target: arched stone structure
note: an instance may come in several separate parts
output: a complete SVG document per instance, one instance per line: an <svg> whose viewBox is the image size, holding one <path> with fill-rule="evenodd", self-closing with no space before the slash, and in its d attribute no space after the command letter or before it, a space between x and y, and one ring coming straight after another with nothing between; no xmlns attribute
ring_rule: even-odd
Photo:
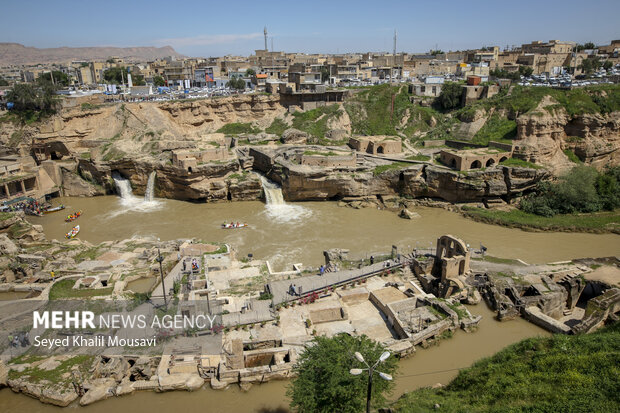
<svg viewBox="0 0 620 413"><path fill-rule="evenodd" d="M486 167L490 167L495 164L495 163L494 159L491 158L487 160L485 165Z"/></svg>
<svg viewBox="0 0 620 413"><path fill-rule="evenodd" d="M461 240L450 235L444 235L437 240L436 259L440 261L441 275L441 281L444 282L448 279L456 278L459 276L469 273L470 269L470 252L465 243Z"/></svg>
<svg viewBox="0 0 620 413"><path fill-rule="evenodd" d="M470 168L471 169L478 169L482 167L480 160L475 160L471 163Z"/></svg>

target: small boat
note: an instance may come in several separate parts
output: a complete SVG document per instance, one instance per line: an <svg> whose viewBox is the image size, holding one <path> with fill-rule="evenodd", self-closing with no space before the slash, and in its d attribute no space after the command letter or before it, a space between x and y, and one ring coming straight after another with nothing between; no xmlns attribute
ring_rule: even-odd
<svg viewBox="0 0 620 413"><path fill-rule="evenodd" d="M62 205L60 205L56 207L52 207L48 208L43 211L45 213L50 213L59 211L65 209L65 206L61 204Z"/></svg>
<svg viewBox="0 0 620 413"><path fill-rule="evenodd" d="M75 212L73 214L66 216L68 217L64 220L67 222L71 222L75 220L81 216L82 214L82 210Z"/></svg>
<svg viewBox="0 0 620 413"><path fill-rule="evenodd" d="M249 225L245 223L223 223L221 226L222 229L235 229L248 227Z"/></svg>
<svg viewBox="0 0 620 413"><path fill-rule="evenodd" d="M76 237L80 230L80 226L78 225L76 225L76 226L72 228L72 230L67 233L66 236L67 239L72 239Z"/></svg>

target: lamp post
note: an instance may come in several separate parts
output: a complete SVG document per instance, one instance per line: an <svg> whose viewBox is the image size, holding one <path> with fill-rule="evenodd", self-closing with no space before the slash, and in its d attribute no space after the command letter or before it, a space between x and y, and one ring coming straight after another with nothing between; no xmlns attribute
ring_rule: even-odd
<svg viewBox="0 0 620 413"><path fill-rule="evenodd" d="M358 375L362 374L363 371L368 371L368 382L367 395L366 412L370 413L373 373L375 372L375 368L381 363L385 361L390 355L389 351L384 351L381 355L379 359L371 366L365 361L361 353L357 352L354 353L356 359L360 362L365 364L367 368L361 369L354 368L350 370L350 374L357 376ZM389 374L381 372L378 372L380 378L387 381L391 381L393 377Z"/></svg>
<svg viewBox="0 0 620 413"><path fill-rule="evenodd" d="M156 260L159 264L161 281L162 285L163 295L165 307L167 308L166 290L165 287L164 281L163 270L162 266L163 258L161 255L160 250L160 246L159 242L160 240L158 237L158 256Z"/></svg>

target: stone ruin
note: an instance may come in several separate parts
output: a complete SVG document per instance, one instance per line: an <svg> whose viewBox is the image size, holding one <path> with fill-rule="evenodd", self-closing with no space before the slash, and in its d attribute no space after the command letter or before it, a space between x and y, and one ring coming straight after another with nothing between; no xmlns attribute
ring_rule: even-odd
<svg viewBox="0 0 620 413"><path fill-rule="evenodd" d="M465 280L470 273L470 267L471 253L464 241L451 235L444 235L437 240L437 243L435 255L431 257L418 257L413 264L413 270L425 291L429 292L440 298L450 297L456 293L462 292L463 294L468 295L468 287Z"/></svg>

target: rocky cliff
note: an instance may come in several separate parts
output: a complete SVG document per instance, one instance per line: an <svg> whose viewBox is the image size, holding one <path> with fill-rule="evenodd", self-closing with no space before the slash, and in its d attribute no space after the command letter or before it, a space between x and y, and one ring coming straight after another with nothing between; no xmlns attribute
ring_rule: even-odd
<svg viewBox="0 0 620 413"><path fill-rule="evenodd" d="M550 165L554 171L560 172L571 167L571 162L565 154L565 150L573 151L584 163L592 165L600 169L608 165L616 165L620 163L620 112L613 112L606 114L586 114L571 116L562 108L555 105L549 100L544 100L535 111L517 117L517 136L514 144L515 156L535 163Z"/></svg>
<svg viewBox="0 0 620 413"><path fill-rule="evenodd" d="M456 172L444 167L426 164L413 164L399 168L390 169L378 174L374 164L365 164L359 161L357 167L345 168L321 168L295 164L280 157L281 151L266 149L254 149L250 152L254 157L254 168L264 173L271 179L281 184L285 199L291 201L316 200L335 200L345 198L383 197L397 195L413 198L425 197L441 199L451 202L483 202L503 199L507 201L516 196L532 188L541 180L549 176L547 170L516 167L499 166L465 173Z"/></svg>

